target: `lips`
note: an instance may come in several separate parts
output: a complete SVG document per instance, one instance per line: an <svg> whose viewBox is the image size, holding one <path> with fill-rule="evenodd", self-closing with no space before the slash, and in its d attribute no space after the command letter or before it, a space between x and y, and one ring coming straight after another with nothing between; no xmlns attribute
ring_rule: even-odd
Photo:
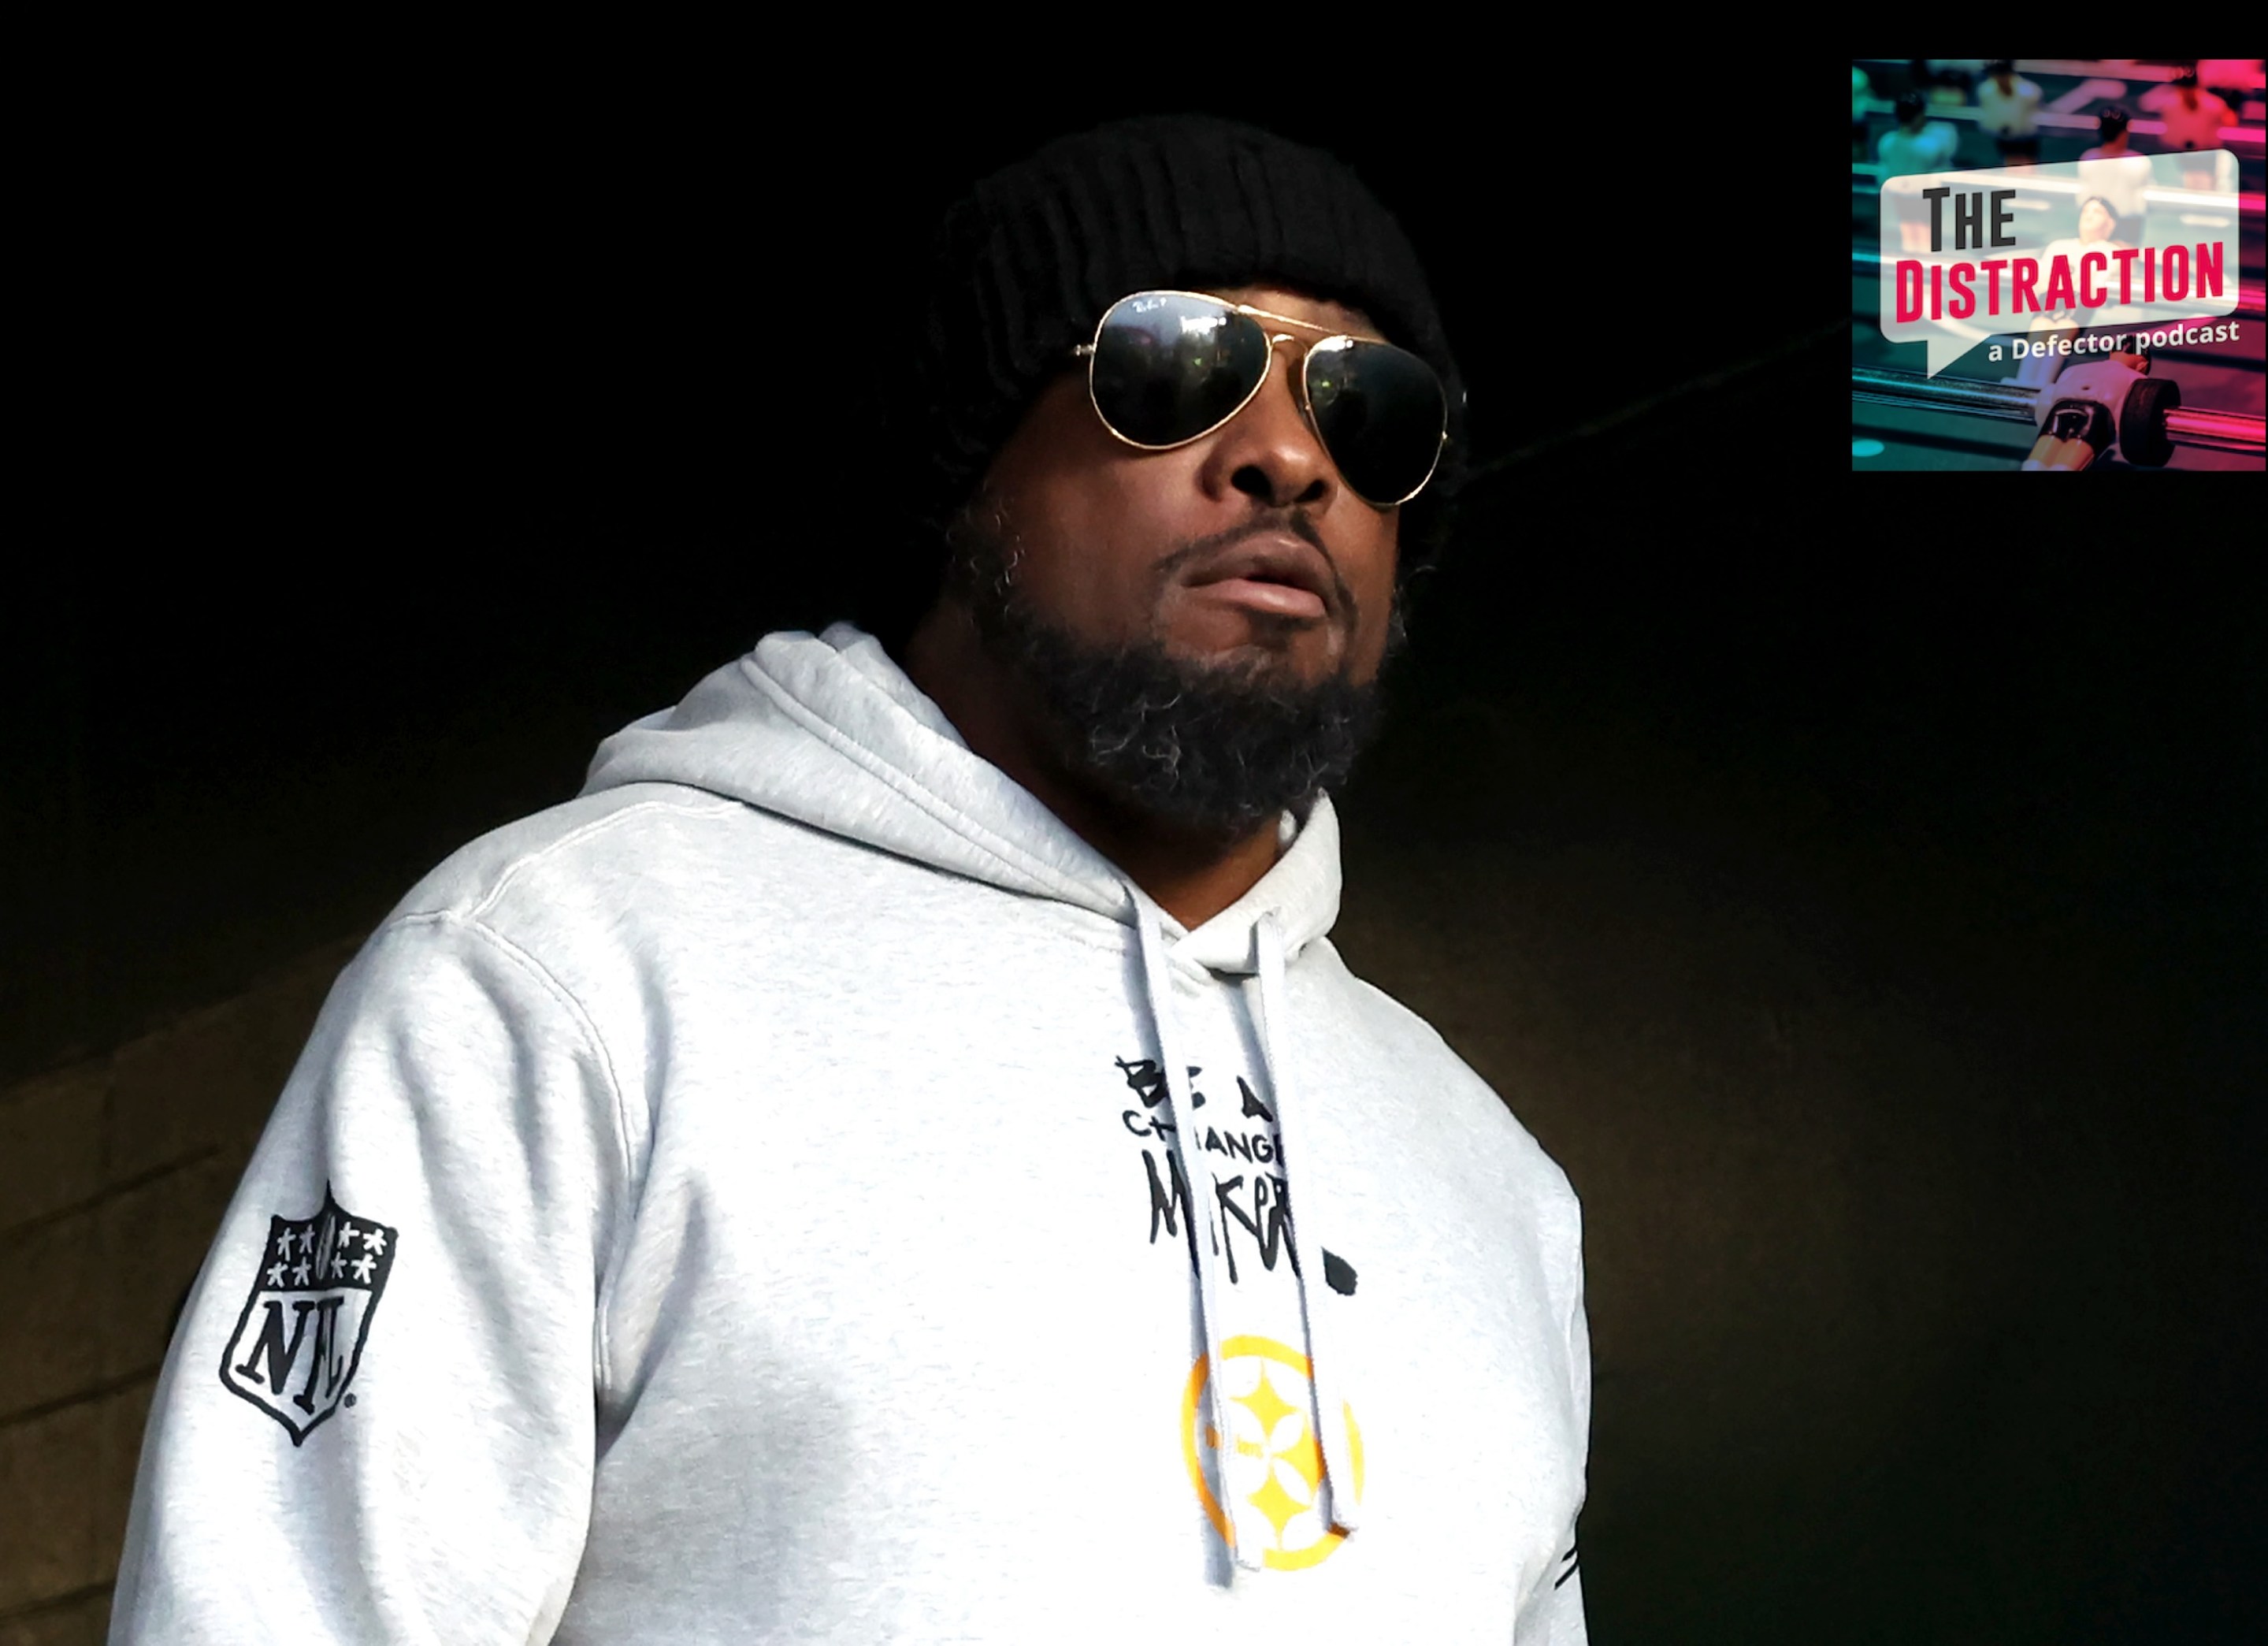
<svg viewBox="0 0 2268 1646"><path fill-rule="evenodd" d="M1285 533L1247 537L1204 563L1188 580L1191 587L1211 596L1257 610L1288 617L1312 619L1326 616L1335 607L1334 579L1323 554L1303 540Z"/></svg>

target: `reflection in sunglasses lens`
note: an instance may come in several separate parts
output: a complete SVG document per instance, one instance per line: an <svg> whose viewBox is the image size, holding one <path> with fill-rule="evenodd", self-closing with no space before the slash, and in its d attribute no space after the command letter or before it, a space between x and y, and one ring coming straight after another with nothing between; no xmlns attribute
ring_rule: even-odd
<svg viewBox="0 0 2268 1646"><path fill-rule="evenodd" d="M1096 343L1091 378L1096 406L1108 424L1123 438L1144 446L1169 446L1196 438L1230 417L1248 398L1268 368L1269 343L1258 322L1204 299L1149 292L1123 299L1107 314Z"/></svg>
<svg viewBox="0 0 2268 1646"><path fill-rule="evenodd" d="M1321 343L1309 353L1306 367L1307 395L1317 431L1348 485L1359 496L1381 506L1395 504L1417 490L1428 477L1438 455L1446 403L1437 376L1425 363L1397 347L1339 337Z"/></svg>

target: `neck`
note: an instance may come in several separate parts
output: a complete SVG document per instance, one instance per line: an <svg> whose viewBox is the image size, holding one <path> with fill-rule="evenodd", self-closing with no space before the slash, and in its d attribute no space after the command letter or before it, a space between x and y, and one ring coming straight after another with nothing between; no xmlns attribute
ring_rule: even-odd
<svg viewBox="0 0 2268 1646"><path fill-rule="evenodd" d="M932 609L909 639L901 662L909 678L935 702L975 753L993 764L1048 807L1066 826L1114 864L1186 928L1193 929L1236 901L1264 875L1278 858L1277 823L1272 818L1245 835L1228 838L1177 828L1126 807L1071 771L1062 759L1027 687L988 653L966 606L948 597Z"/></svg>

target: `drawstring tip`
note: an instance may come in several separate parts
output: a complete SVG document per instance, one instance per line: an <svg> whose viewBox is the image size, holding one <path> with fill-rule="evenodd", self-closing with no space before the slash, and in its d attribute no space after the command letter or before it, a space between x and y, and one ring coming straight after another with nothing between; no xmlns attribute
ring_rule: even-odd
<svg viewBox="0 0 2268 1646"><path fill-rule="evenodd" d="M1321 1436L1330 1522L1334 1529L1350 1535L1361 1525L1359 1502L1362 1480L1360 1434L1351 1406L1328 1373L1319 1373L1318 1411L1337 1410L1344 1428L1326 1428Z"/></svg>
<svg viewBox="0 0 2268 1646"><path fill-rule="evenodd" d="M1331 1532L1344 1536L1351 1535L1359 1529L1360 1519L1359 1509L1352 1500L1352 1494L1327 1484L1325 1503L1326 1523Z"/></svg>

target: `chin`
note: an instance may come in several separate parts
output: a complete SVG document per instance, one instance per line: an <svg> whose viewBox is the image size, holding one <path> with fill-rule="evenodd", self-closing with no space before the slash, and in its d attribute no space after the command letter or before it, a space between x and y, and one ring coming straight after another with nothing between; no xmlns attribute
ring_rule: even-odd
<svg viewBox="0 0 2268 1646"><path fill-rule="evenodd" d="M1160 637L1163 648L1173 659L1225 674L1252 674L1314 684L1343 670L1345 653L1336 634L1320 624L1256 618L1226 629L1209 624L1178 631L1168 630Z"/></svg>

